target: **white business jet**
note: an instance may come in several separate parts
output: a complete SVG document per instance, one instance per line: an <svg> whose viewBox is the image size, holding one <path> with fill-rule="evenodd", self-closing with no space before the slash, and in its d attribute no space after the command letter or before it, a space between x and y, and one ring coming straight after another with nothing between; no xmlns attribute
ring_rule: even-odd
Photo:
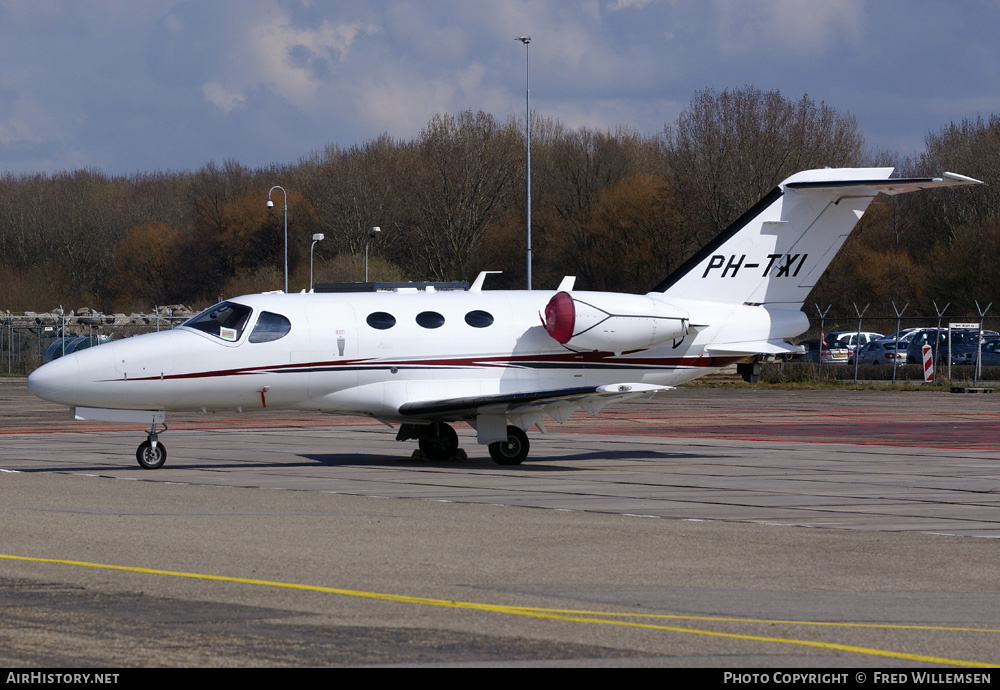
<svg viewBox="0 0 1000 690"><path fill-rule="evenodd" d="M246 295L217 304L171 331L139 336L70 354L38 368L28 379L29 390L43 399L74 407L76 418L149 424L148 438L136 451L138 463L149 470L163 466L167 451L157 435L167 412L279 408L371 417L398 427L397 440L416 439L428 460L448 460L458 453L458 437L449 423L466 421L497 464L519 465L529 453L527 430L534 426L544 433L544 415L562 423L578 408L596 415L607 403L664 391L748 357L801 352L786 340L806 331L810 323L800 307L875 196L980 182L947 172L940 178L888 179L893 168L809 170L788 178L646 295L574 291L574 278L566 277L555 291L484 291L484 272L468 290L435 290L434 285L383 292L267 294Z"/></svg>

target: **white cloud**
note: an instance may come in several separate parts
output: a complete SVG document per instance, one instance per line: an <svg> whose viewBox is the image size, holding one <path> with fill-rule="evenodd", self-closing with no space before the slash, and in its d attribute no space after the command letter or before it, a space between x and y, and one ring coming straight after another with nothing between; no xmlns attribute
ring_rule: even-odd
<svg viewBox="0 0 1000 690"><path fill-rule="evenodd" d="M279 96L288 103L312 117L319 117L328 111L329 93L342 87L344 80L352 77L343 74L343 63L350 58L352 47L359 37L375 34L381 30L371 23L330 18L308 26L301 25L303 20L268 3L240 15L220 38L214 62L205 64L207 78L200 88L204 99L226 114L247 106L251 96L263 89ZM168 30L176 33L179 20L169 17Z"/></svg>
<svg viewBox="0 0 1000 690"><path fill-rule="evenodd" d="M30 96L22 94L15 101L9 112L0 114L0 144L9 145L17 143L37 143L61 139L60 135L50 114Z"/></svg>
<svg viewBox="0 0 1000 690"><path fill-rule="evenodd" d="M348 23L336 23L324 20L317 29L294 27L287 20L277 24L271 22L259 24L250 30L248 38L260 80L264 85L296 106L305 107L313 105L317 93L346 55L357 36L376 33L378 29L373 25L356 22Z"/></svg>
<svg viewBox="0 0 1000 690"><path fill-rule="evenodd" d="M1000 14L996 1L976 0L966 6L932 0L714 0L702 3L677 0L584 0L575 4L553 0L372 0L333 3L314 0L150 0L141 4L126 0L36 0L0 0L4 40L0 42L0 164L10 171L34 166L105 165L115 172L162 166L193 169L207 157L234 157L256 166L316 150L333 140L350 146L386 131L396 138L414 137L434 114L483 109L501 119L524 114L525 48L513 38L530 34L531 105L542 116L560 118L567 127L609 128L620 124L648 132L671 120L696 90L750 85L794 95L804 93L856 115L873 142L892 144L897 133L919 142L924 134L954 119L997 110L994 89L1000 70L993 29ZM281 129L281 136L262 141L261 129Z"/></svg>
<svg viewBox="0 0 1000 690"><path fill-rule="evenodd" d="M862 41L865 21L865 8L863 0L825 0L821 2L804 2L797 0L715 0L713 6L721 53L741 55L754 54L763 55L776 52L792 56L809 56L818 57L841 42L855 46Z"/></svg>
<svg viewBox="0 0 1000 690"><path fill-rule="evenodd" d="M237 108L244 106L246 102L246 96L239 92L227 89L217 82L210 82L203 85L201 90L205 100L214 105L225 114L227 114Z"/></svg>
<svg viewBox="0 0 1000 690"><path fill-rule="evenodd" d="M452 111L455 89L451 80L437 79L429 82L410 78L408 74L382 74L377 83L367 82L357 85L356 114L365 120L373 130L373 135L385 130L395 137L414 137L434 114Z"/></svg>
<svg viewBox="0 0 1000 690"><path fill-rule="evenodd" d="M614 2L609 3L608 8L611 11L617 11L629 8L641 9L646 6L657 1L655 0L614 0Z"/></svg>

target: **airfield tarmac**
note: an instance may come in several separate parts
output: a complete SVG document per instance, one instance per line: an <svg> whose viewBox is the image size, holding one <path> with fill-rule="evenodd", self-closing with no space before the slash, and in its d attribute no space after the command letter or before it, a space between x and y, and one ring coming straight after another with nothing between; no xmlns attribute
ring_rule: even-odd
<svg viewBox="0 0 1000 690"><path fill-rule="evenodd" d="M167 416L167 465L158 471L142 470L133 457L144 431L136 426L72 422L68 411L28 395L23 379L0 379L0 665L8 667L455 665L494 666L679 666L740 668L1000 665L1000 397L939 392L777 391L748 387L684 388L644 401L611 406L595 419L580 413L545 436L533 431L531 457L520 467L497 467L466 425L455 425L470 459L446 464L410 460L415 443L397 443L391 430L372 420L271 411L228 415Z"/></svg>

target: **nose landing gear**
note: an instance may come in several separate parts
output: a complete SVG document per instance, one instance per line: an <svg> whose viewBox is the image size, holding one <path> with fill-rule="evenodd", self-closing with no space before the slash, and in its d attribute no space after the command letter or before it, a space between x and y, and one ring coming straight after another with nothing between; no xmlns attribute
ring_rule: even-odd
<svg viewBox="0 0 1000 690"><path fill-rule="evenodd" d="M158 469L165 463L167 456L167 452L165 446L158 441L158 434L156 431L156 423L153 422L147 435L147 440L140 444L136 452L136 458L139 465L145 469ZM167 431L167 426L164 422L163 427L163 431Z"/></svg>

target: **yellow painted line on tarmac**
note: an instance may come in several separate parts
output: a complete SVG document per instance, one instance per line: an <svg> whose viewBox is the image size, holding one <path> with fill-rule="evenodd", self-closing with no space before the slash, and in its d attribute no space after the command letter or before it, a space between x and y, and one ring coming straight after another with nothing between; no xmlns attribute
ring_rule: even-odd
<svg viewBox="0 0 1000 690"><path fill-rule="evenodd" d="M876 627L931 630L946 630L996 632L988 629L942 628L926 626L908 626L790 621L779 621L759 619L633 614L617 612L597 612L512 606L408 596L322 586L176 571L69 560L0 554L0 559L15 561L54 564L210 581L235 583L332 594L393 602L490 612L552 620L610 625L691 634L711 637L786 644L902 660L968 667L1000 668L1000 664L993 664L826 642L703 630L630 620L615 620L621 617L657 618L723 622L775 623L856 627Z"/></svg>
<svg viewBox="0 0 1000 690"><path fill-rule="evenodd" d="M976 627L942 626L909 624L811 621L710 616L597 611L558 609L552 609L525 607L525 610L582 615L624 617L636 617L654 619L694 621L778 624L795 626L873 628L896 630L908 630L962 632L1000 633L1000 629Z"/></svg>

